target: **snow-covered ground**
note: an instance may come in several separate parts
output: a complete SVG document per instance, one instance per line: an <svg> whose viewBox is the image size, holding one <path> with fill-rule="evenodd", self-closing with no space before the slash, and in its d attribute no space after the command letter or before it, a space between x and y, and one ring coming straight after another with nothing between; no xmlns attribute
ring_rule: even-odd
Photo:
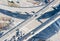
<svg viewBox="0 0 60 41"><path fill-rule="evenodd" d="M7 17L10 17L13 21L12 24L9 25L9 29L6 30L2 30L2 32L4 32L4 33L8 32L10 30L16 26L24 21L26 21L24 19L21 19L21 18L16 18L16 16L15 15L13 15L15 12L19 12L19 14L23 14L26 15L26 13L25 12L28 12L28 13L33 15L34 13L32 13L33 10L35 12L39 11L40 9L43 8L45 5L44 6L34 7L32 8L30 6L35 6L32 3L26 2L26 0L20 0L20 3L19 4L15 2L17 5L21 6L21 8L16 8L16 7L9 7L9 6L7 6L8 5L7 0L2 0L0 1L0 10L2 10L2 11L10 11L13 12L11 16L9 16L10 13L9 14L3 14L3 12L0 11L1 13L0 13L0 16L7 16ZM26 34L28 33L37 27L38 25L42 24L36 20L32 20L32 21L30 20L30 22L27 25L24 26L24 25L21 26L20 24L16 29L13 30L11 32L7 34L5 37L3 36L3 38L8 39L12 38L12 36L14 36L16 34L16 30L18 27L21 31ZM48 8L49 8L48 10L46 9L46 12L53 10L51 7L54 6L55 3L52 4L52 5L50 5ZM46 19L41 19L41 21L44 23L45 21L47 21L49 18ZM43 10L42 12L39 12L39 13L42 13L43 12L43 15L45 13L45 10ZM15 17L12 17L12 15ZM20 29L20 27L23 27ZM6 37L6 36L9 36L9 37ZM4 4L3 2L5 2ZM2 40L2 38L0 40ZM59 4L57 3L57 4ZM24 6L22 7L22 6ZM26 8L26 7L28 7ZM39 15L40 16L40 14ZM27 3L28 3L28 4ZM30 8L29 7L30 7ZM23 16L24 17L24 16ZM25 23L26 24L26 23ZM6 37L6 38L5 37Z"/></svg>
<svg viewBox="0 0 60 41"><path fill-rule="evenodd" d="M58 32L50 38L45 41L60 41L60 31Z"/></svg>

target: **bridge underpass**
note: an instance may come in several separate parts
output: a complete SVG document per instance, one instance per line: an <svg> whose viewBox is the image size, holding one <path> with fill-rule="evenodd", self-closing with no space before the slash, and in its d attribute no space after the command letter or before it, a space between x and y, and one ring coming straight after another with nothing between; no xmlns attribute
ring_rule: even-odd
<svg viewBox="0 0 60 41"><path fill-rule="evenodd" d="M59 35L56 35L59 33L60 34L60 17L58 20L53 23L45 29L40 32L36 35L27 41L44 41L42 40L46 41L50 41L55 40L55 41L59 39L60 40L59 38L60 38L59 36L58 38ZM53 39L53 37L54 37L54 38ZM51 39L50 40L50 38L51 38ZM56 38L57 38L57 39L56 40Z"/></svg>
<svg viewBox="0 0 60 41"><path fill-rule="evenodd" d="M45 29L53 23L59 19L60 19L60 13L58 14L57 14L52 17L51 18L41 25L39 25L41 26L37 28L32 31L34 33L30 35L29 35L31 32L26 35L26 39L22 40L25 41L27 41L34 36Z"/></svg>

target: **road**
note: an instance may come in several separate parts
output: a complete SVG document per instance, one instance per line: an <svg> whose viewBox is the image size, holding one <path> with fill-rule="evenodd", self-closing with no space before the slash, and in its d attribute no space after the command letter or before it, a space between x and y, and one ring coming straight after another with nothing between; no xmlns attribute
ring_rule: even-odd
<svg viewBox="0 0 60 41"><path fill-rule="evenodd" d="M56 0L53 2L45 8L36 14L37 15L36 18L34 14L33 17L32 17L28 20L22 24L20 25L16 28L11 31L2 37L1 36L0 41L2 40L3 41L6 39L8 39L12 37L14 35L16 34L14 34L17 28L21 30L19 31L22 31L25 35L34 29L42 23L40 22L39 22L35 19L41 16L43 14L48 10L50 9L47 9L55 5L53 4L57 4L59 1L60 0ZM35 35L42 30L42 28L39 32L38 30L34 35L28 37L26 40L30 39L31 37ZM58 19L58 18L57 17L57 19ZM34 23L35 23L35 24L34 25ZM33 26L32 27L32 25L33 25ZM45 27L46 29L46 26ZM21 28L20 29L20 27L21 27ZM7 37L8 36L10 37Z"/></svg>

